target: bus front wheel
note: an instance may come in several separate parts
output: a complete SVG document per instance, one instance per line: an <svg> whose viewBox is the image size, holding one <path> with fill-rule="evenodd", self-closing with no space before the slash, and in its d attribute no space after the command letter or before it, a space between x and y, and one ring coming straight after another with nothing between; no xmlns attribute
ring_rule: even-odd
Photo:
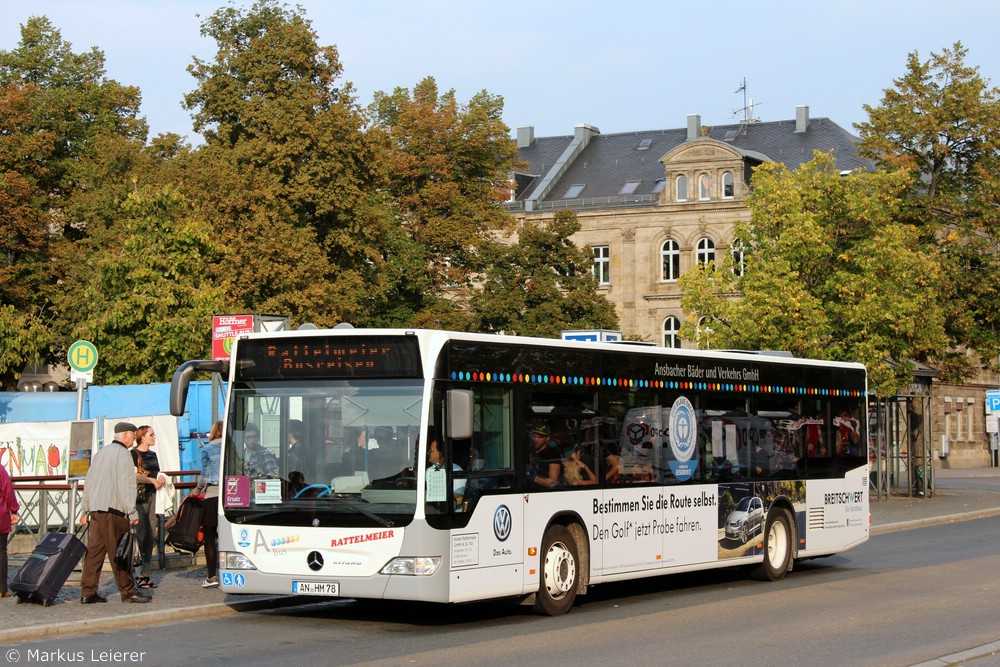
<svg viewBox="0 0 1000 667"><path fill-rule="evenodd" d="M544 615L557 616L567 613L573 605L577 592L579 573L579 549L574 537L566 527L559 525L552 525L545 533L541 554L540 587L535 599L535 611Z"/></svg>
<svg viewBox="0 0 1000 667"><path fill-rule="evenodd" d="M768 516L764 532L764 560L752 573L753 578L760 580L774 581L783 577L790 569L793 553L793 542L792 523L789 513L783 509L777 509Z"/></svg>

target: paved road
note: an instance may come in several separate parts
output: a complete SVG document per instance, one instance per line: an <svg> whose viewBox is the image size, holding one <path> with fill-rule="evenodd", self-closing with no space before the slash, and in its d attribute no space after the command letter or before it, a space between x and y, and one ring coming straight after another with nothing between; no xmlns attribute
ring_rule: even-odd
<svg viewBox="0 0 1000 667"><path fill-rule="evenodd" d="M102 576L102 593L108 595L109 603L99 605L79 605L79 584L65 586L55 605L46 608L31 603L15 604L14 598L0 600L0 646L47 637L65 636L79 633L118 629L127 616L130 627L180 620L223 616L238 613L234 608L251 609L282 606L302 602L295 597L247 596L227 595L216 589L203 589L199 586L205 575L204 567L186 567L153 572L153 579L160 584L153 592L154 604L138 606L121 603L109 573ZM873 534L1000 514L1000 468L939 470L933 498L910 498L894 496L883 502L872 503ZM20 563L14 559L12 570Z"/></svg>

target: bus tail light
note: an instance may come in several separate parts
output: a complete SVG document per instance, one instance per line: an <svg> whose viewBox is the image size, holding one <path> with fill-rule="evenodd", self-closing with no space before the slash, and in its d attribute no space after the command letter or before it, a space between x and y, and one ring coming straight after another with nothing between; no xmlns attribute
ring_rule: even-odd
<svg viewBox="0 0 1000 667"><path fill-rule="evenodd" d="M441 564L441 557L398 557L390 561L387 565L382 568L381 573L389 575L398 575L429 576L434 574Z"/></svg>
<svg viewBox="0 0 1000 667"><path fill-rule="evenodd" d="M229 570L255 570L257 569L250 559L243 554L238 552L220 552L219 557L221 568Z"/></svg>

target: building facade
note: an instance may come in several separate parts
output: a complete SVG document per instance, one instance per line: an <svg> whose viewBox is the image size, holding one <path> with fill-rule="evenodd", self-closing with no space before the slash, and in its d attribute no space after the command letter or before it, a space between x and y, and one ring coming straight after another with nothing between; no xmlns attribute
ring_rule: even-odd
<svg viewBox="0 0 1000 667"><path fill-rule="evenodd" d="M753 168L767 161L777 161L794 170L820 152L832 152L839 170L846 174L857 169L872 169L875 165L857 155L857 137L827 118L810 118L808 106L798 106L793 119L770 122L749 121L707 128L698 115L687 116L685 127L604 135L594 125L578 124L571 135L536 138L532 127L522 127L516 132L520 158L527 167L515 175L511 199L506 206L519 222L549 220L561 209L573 209L582 228L573 240L594 250L594 271L603 294L615 305L623 335L669 347L697 347L697 343L680 338L683 316L678 278L697 264L732 257L737 272L741 264L740 249L733 244L736 225L751 218L745 203ZM989 465L991 441L986 429L985 388L997 379L986 376L968 385L935 387L936 379L929 384L931 420L921 419L926 431L919 440L934 444L934 456L944 465L968 466ZM940 436L948 437L946 448Z"/></svg>

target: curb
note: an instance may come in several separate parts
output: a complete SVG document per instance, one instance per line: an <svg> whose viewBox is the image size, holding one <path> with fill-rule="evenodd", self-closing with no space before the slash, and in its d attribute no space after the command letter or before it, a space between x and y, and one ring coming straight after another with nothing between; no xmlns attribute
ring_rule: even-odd
<svg viewBox="0 0 1000 667"><path fill-rule="evenodd" d="M122 629L123 617L129 620L129 627L150 626L179 620L213 618L261 609L280 608L297 605L303 602L303 596L247 596L254 599L166 609L162 611L147 611L132 614L33 626L4 630L0 630L0 645L50 638L63 637L92 632L117 631Z"/></svg>
<svg viewBox="0 0 1000 667"><path fill-rule="evenodd" d="M879 526L873 526L870 531L871 535L886 534L921 527L966 521L1000 515L1000 507L981 510L975 510L967 512L896 522Z"/></svg>

